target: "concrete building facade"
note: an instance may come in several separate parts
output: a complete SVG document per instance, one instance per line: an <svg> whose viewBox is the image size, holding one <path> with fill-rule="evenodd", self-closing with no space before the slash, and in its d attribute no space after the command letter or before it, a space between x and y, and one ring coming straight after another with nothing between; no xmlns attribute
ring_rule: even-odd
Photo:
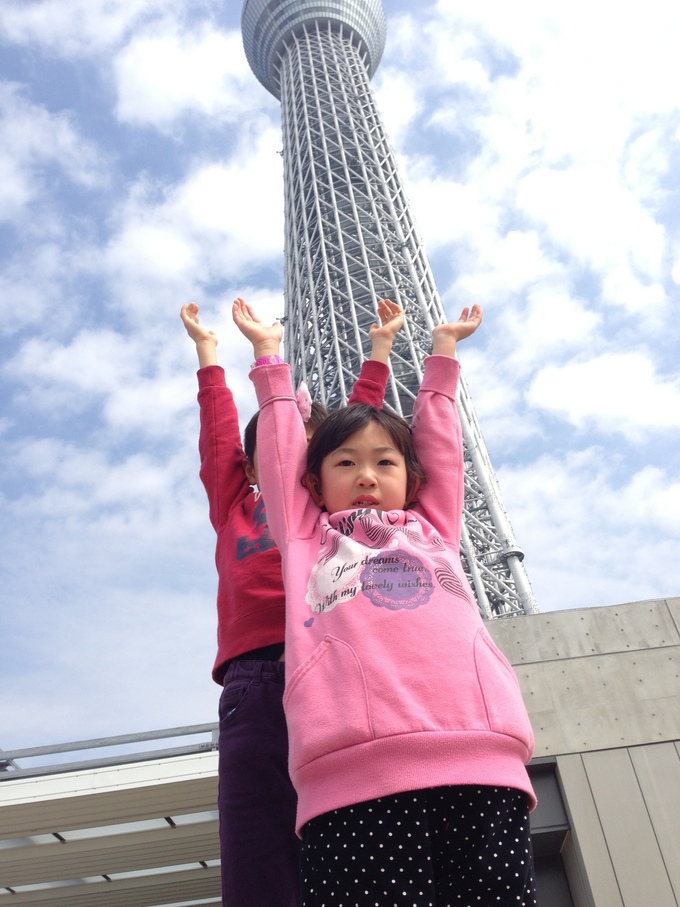
<svg viewBox="0 0 680 907"><path fill-rule="evenodd" d="M678 907L680 903L680 597L601 608L537 614L520 619L489 622L490 633L515 667L535 731L536 749L533 770L541 803L535 815L535 840L539 870L543 852L549 851L541 877L546 892L540 907ZM554 840L547 848L540 844L543 834Z"/></svg>
<svg viewBox="0 0 680 907"><path fill-rule="evenodd" d="M592 609L562 611L489 621L488 628L515 668L536 734L536 753L530 771L540 802L532 817L540 907L680 907L680 597ZM22 774L16 766L25 762L20 753L4 753L5 769L0 776L0 905L47 907L155 907L181 903L183 907L220 904L215 804L217 764L214 742L200 743L193 753L172 750L127 762L119 757L105 766L79 763ZM179 731L211 731L203 727ZM94 837L83 830L99 830Z"/></svg>

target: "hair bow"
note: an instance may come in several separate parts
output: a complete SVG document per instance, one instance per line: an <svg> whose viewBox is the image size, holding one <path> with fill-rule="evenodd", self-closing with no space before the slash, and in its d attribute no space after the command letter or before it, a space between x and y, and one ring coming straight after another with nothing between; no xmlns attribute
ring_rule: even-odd
<svg viewBox="0 0 680 907"><path fill-rule="evenodd" d="M308 387L304 381L300 382L295 398L297 406L301 416L304 422L308 422L311 416L312 404L312 399Z"/></svg>

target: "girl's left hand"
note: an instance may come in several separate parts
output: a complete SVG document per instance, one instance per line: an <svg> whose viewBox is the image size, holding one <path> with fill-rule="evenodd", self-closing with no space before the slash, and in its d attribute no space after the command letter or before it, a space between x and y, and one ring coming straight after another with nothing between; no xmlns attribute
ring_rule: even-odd
<svg viewBox="0 0 680 907"><path fill-rule="evenodd" d="M478 304L474 304L471 309L467 307L464 308L458 321L440 325L434 328L433 333L433 337L437 335L445 335L451 337L456 341L464 339L468 337L475 332L481 323L482 319L482 307Z"/></svg>

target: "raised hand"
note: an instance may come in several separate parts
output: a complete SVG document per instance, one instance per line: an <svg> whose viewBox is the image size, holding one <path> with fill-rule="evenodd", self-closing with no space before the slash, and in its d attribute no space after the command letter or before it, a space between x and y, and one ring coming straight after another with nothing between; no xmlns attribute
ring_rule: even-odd
<svg viewBox="0 0 680 907"><path fill-rule="evenodd" d="M381 323L380 325L374 322L369 329L369 336L372 346L370 358L387 363L394 338L403 325L404 321L404 311L398 304L388 300L379 300L378 305L378 311Z"/></svg>
<svg viewBox="0 0 680 907"><path fill-rule="evenodd" d="M182 306L180 313L180 317L189 335L195 342L206 341L210 341L217 346L218 338L214 332L201 325L198 315L199 310L199 306L193 303L189 303Z"/></svg>
<svg viewBox="0 0 680 907"><path fill-rule="evenodd" d="M457 342L468 337L476 331L482 320L482 310L480 305L476 304L469 308L464 308L458 321L436 326L432 332L433 340L433 354L454 356Z"/></svg>
<svg viewBox="0 0 680 907"><path fill-rule="evenodd" d="M386 299L378 301L378 311L381 323L380 327L375 321L369 329L369 337L372 341L378 336L383 336L393 339L404 324L404 310L396 303Z"/></svg>
<svg viewBox="0 0 680 907"><path fill-rule="evenodd" d="M216 365L217 361L216 347L219 339L215 333L201 325L198 317L199 307L193 303L182 305L180 317L189 335L195 342L200 368Z"/></svg>
<svg viewBox="0 0 680 907"><path fill-rule="evenodd" d="M271 325L264 324L257 316L253 310L240 296L234 301L232 309L233 320L241 332L253 345L255 359L269 355L278 355L283 335L283 327L279 322L275 322Z"/></svg>

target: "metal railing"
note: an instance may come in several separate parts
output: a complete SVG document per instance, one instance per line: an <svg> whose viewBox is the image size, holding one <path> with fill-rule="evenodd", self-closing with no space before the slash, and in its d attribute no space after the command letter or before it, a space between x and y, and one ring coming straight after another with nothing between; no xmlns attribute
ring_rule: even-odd
<svg viewBox="0 0 680 907"><path fill-rule="evenodd" d="M0 748L0 782L9 781L13 779L39 776L154 760L217 751L218 723L209 723L145 732L5 751ZM210 735L209 740L200 740L178 746L163 747L151 750L118 752L113 755L62 762L52 761L46 764L28 766L20 765L17 761L51 758L68 753L83 753L104 748L127 748L150 741L196 737Z"/></svg>

